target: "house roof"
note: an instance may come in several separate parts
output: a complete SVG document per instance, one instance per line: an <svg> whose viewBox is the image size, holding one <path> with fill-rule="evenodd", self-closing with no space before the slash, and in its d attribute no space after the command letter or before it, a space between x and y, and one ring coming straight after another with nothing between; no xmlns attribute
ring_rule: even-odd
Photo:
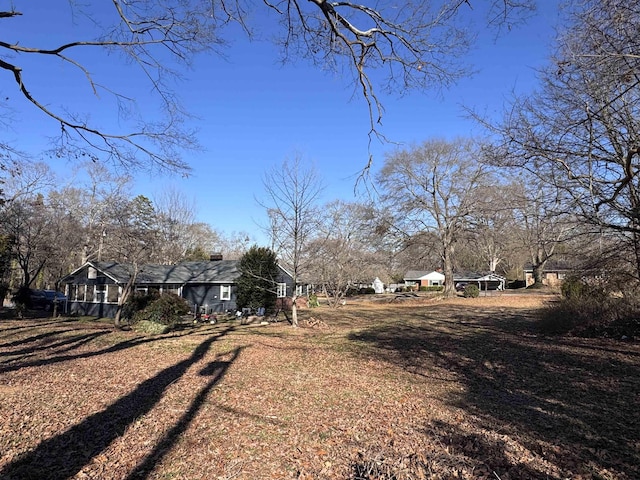
<svg viewBox="0 0 640 480"><path fill-rule="evenodd" d="M505 277L496 274L492 272L485 273L475 272L462 272L460 273L454 273L453 277L455 282L462 281L506 281Z"/></svg>
<svg viewBox="0 0 640 480"><path fill-rule="evenodd" d="M418 280L422 279L430 275L434 275L440 277L444 277L443 274L434 270L428 270L422 271L414 270L410 270L404 275L403 280L407 281Z"/></svg>
<svg viewBox="0 0 640 480"><path fill-rule="evenodd" d="M136 284L175 284L198 283L234 283L240 275L237 260L219 260L217 261L196 261L184 262L174 265L145 264L140 266L136 279ZM83 269L90 266L111 278L117 283L126 283L130 278L133 272L133 265L113 262L89 262L62 279L63 281L73 276Z"/></svg>

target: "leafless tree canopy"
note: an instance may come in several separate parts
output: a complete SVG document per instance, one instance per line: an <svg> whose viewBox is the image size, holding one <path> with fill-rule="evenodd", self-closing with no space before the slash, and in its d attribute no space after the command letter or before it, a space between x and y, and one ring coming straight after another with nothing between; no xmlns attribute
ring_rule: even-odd
<svg viewBox="0 0 640 480"><path fill-rule="evenodd" d="M416 238L426 232L432 232L438 240L438 250L442 264L435 266L444 268L445 280L445 294L454 296L453 272L455 247L472 214L483 189L492 184L489 172L482 162L476 145L469 140L459 139L452 142L441 140L432 140L412 149L399 151L388 157L377 181L384 193L383 197L388 209L394 212L393 228L407 238Z"/></svg>
<svg viewBox="0 0 640 480"><path fill-rule="evenodd" d="M171 80L189 65L195 53L207 50L223 53L228 37L226 26L237 24L250 36L260 35L251 16L281 22L276 36L287 58L307 58L322 67L350 72L360 93L368 101L372 134L376 132L383 110L378 93L384 89L400 92L413 88L439 87L451 83L466 72L459 60L465 54L473 36L468 21L475 8L489 16L479 23L507 24L532 8L533 0L493 0L488 9L484 3L465 0L409 1L399 4L383 1L368 5L348 1L300 0L263 1L239 0L112 0L111 5L58 0L59 8L68 11L82 31L96 32L91 38L68 37L56 44L31 45L19 38L6 38L0 42L0 67L14 82L21 95L61 127L54 152L60 156L88 156L96 160L108 160L125 167L156 167L182 172L188 171L188 166L179 156L183 149L197 146L194 133L185 128L186 114L171 86ZM108 130L90 117L89 112L73 113L62 106L66 100L33 93L25 67L27 58L42 63L47 58L56 58L86 81L96 96L112 96L127 127L119 131ZM91 61L102 62L102 52L119 54L145 78L155 95L162 115L150 121L135 109L135 99L104 84L94 77ZM0 11L2 22L29 21L19 9ZM2 144L4 152L10 152L10 146Z"/></svg>
<svg viewBox="0 0 640 480"><path fill-rule="evenodd" d="M559 39L557 52L548 68L541 72L542 87L535 95L515 101L504 121L496 129L502 140L501 147L496 152L501 162L523 166L549 184L563 192L565 210L575 209L587 222L631 238L640 272L640 78L640 7L637 3L618 0L589 1L572 3L567 28Z"/></svg>
<svg viewBox="0 0 640 480"><path fill-rule="evenodd" d="M318 225L319 218L318 205L319 198L323 188L323 183L319 174L312 165L306 164L301 156L297 156L290 160L286 160L279 166L274 167L263 178L265 197L260 203L268 212L271 222L266 233L273 235L272 241L273 249L292 276L294 286L302 283L302 276L308 267L308 263L304 254ZM289 295L292 300L292 324L297 327L296 299L297 293L295 288Z"/></svg>

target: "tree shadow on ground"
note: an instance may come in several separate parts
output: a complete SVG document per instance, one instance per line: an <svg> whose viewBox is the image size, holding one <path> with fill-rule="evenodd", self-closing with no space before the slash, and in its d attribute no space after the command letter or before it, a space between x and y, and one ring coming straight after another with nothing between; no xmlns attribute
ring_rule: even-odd
<svg viewBox="0 0 640 480"><path fill-rule="evenodd" d="M9 358L1 362L0 373L6 373L19 370L23 368L43 366L79 359L84 359L117 352L142 345L159 341L165 339L167 335L139 335L114 343L102 348L73 352L82 346L104 336L114 333L114 326L105 324L86 326L86 324L74 322L75 328L69 328L68 320L35 325L34 329L41 326L48 328L59 325L64 328L13 340L3 345L8 349L0 355ZM185 329L178 332L170 333L171 337L191 335L194 329ZM83 332L76 335L69 335L73 331ZM23 345L27 345L20 349L15 348ZM203 335L208 336L208 329ZM2 329L3 333L8 329Z"/></svg>
<svg viewBox="0 0 640 480"><path fill-rule="evenodd" d="M22 362L27 357L32 356L41 351L50 350L55 350L56 354L60 354L71 351L100 337L108 334L110 332L96 332L74 335L68 335L69 330L61 332L51 332L51 335L40 335L38 339L26 339L25 343L37 342L37 344L28 345L23 348L0 353L0 357L20 357ZM8 363L16 360L14 358L1 363ZM2 372L4 367L0 367L0 372ZM3 371L10 371L10 367L8 369Z"/></svg>
<svg viewBox="0 0 640 480"><path fill-rule="evenodd" d="M526 314L514 315L502 309L462 312L447 311L447 306L429 308L419 322L388 324L371 327L350 335L350 339L374 346L373 353L416 374L441 377L462 383L463 393L453 394L445 401L468 412L481 427L491 431L499 431L516 439L531 452L565 473L625 479L640 478L640 413L636 407L640 400L640 360L637 355L638 346L613 343L609 340L538 337L533 328L532 317ZM512 478L553 478L526 471L526 476ZM485 452L479 451L475 457L482 462ZM514 462L510 468L523 468ZM509 465L499 465L505 471Z"/></svg>
<svg viewBox="0 0 640 480"><path fill-rule="evenodd" d="M3 325L3 322L0 322L0 331L1 329L0 337L5 337L7 332L23 330L29 329L30 330L47 326L56 325L62 325L66 323L74 323L78 320L68 318L64 319L42 319L44 318L16 320L15 318L8 319L10 323L20 323L17 325L10 327Z"/></svg>
<svg viewBox="0 0 640 480"><path fill-rule="evenodd" d="M191 423L201 408L210 392L222 379L225 375L228 369L235 361L239 356L244 347L238 347L229 355L219 355L217 360L208 363L199 373L202 376L212 377L209 381L198 393L188 409L181 417L174 427L168 431L152 451L136 468L136 469L126 477L131 480L145 478L150 474L153 469L172 448ZM221 360L226 356L230 357L226 360Z"/></svg>
<svg viewBox="0 0 640 480"><path fill-rule="evenodd" d="M39 479L60 480L72 477L115 440L138 418L150 411L158 402L168 387L182 377L191 366L203 359L213 343L232 331L234 327L228 327L200 343L188 358L163 370L153 377L139 384L132 392L116 401L108 407L62 433L40 443L37 447L6 466L0 472L0 478L8 480ZM236 351L228 362L214 362L203 370L202 375L213 375L212 379L196 399L190 409L172 431L168 433L156 450L140 466L136 471L139 478L146 475L153 461L162 456L162 448L170 446L192 419L208 392L222 377L240 351Z"/></svg>

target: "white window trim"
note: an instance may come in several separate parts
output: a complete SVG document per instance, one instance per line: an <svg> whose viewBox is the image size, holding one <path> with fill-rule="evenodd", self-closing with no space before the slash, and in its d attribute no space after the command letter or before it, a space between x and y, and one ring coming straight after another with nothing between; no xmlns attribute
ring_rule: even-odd
<svg viewBox="0 0 640 480"><path fill-rule="evenodd" d="M283 298L287 297L287 284L285 283L278 283L277 286L277 298Z"/></svg>
<svg viewBox="0 0 640 480"><path fill-rule="evenodd" d="M231 289L232 291L231 285L221 285L220 290L220 299L224 301L228 301L231 300Z"/></svg>

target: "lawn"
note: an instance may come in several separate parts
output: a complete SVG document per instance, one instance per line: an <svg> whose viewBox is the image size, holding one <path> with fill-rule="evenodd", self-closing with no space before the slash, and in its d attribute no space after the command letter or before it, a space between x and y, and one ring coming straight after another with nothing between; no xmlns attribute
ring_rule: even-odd
<svg viewBox="0 0 640 480"><path fill-rule="evenodd" d="M449 300L407 299L351 302L335 311L323 306L302 312L302 328L294 329L283 322L265 326L223 322L213 325L191 325L170 334L152 336L116 331L106 322L42 318L0 320L0 478L5 479L389 479L640 479L640 343L615 340L543 336L536 331L535 312L550 296L503 295L482 298Z"/></svg>

